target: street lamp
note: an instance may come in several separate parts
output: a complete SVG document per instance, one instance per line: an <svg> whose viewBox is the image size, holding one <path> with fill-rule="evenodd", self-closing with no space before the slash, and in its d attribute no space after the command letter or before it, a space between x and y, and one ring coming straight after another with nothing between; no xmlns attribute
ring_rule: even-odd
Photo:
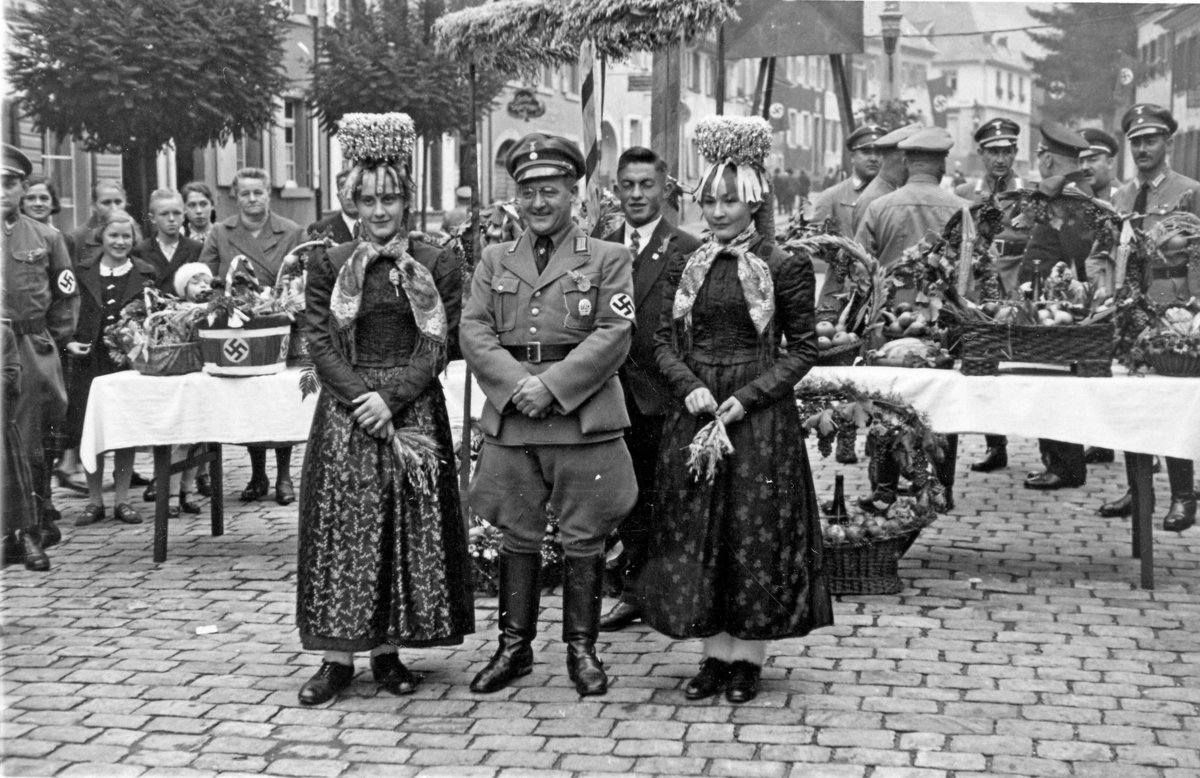
<svg viewBox="0 0 1200 778"><path fill-rule="evenodd" d="M887 90L888 100L895 97L894 79L894 56L901 33L901 14L898 0L887 0L880 15L881 29L885 53L888 58L888 75Z"/></svg>

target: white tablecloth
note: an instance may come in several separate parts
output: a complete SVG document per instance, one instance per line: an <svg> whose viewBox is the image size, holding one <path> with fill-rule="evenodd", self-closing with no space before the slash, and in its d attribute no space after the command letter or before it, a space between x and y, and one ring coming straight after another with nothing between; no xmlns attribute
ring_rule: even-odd
<svg viewBox="0 0 1200 778"><path fill-rule="evenodd" d="M965 376L955 370L860 367L816 367L804 380L849 380L869 390L893 392L927 414L934 429L942 433L979 432L1044 438L1114 449L1200 460L1200 379L1163 377L1158 375L1130 376L1118 366L1110 378L1079 378L1070 375L1011 371L997 376Z"/></svg>
<svg viewBox="0 0 1200 778"><path fill-rule="evenodd" d="M79 453L85 470L94 471L98 453L124 448L209 442L240 444L259 442L295 442L307 440L316 403L315 394L302 401L297 367L273 375L230 378L194 373L178 376L145 376L131 370L95 378L90 392Z"/></svg>

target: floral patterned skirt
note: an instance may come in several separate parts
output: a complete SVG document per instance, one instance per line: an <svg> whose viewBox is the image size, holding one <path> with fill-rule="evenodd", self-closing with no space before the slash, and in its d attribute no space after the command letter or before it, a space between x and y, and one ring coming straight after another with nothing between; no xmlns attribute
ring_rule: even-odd
<svg viewBox="0 0 1200 778"><path fill-rule="evenodd" d="M789 398L756 410L726 429L735 450L719 463L713 483L697 483L687 469L688 445L710 417L694 417L678 402L666 416L656 475L660 495L648 560L638 584L647 623L672 638L707 637L724 631L740 639L761 640L800 636L833 623L831 600L824 578L818 508L795 400ZM759 374L758 364L711 365L688 363L720 403Z"/></svg>
<svg viewBox="0 0 1200 778"><path fill-rule="evenodd" d="M319 397L303 466L300 505L297 618L303 647L310 650L364 651L385 643L404 646L447 645L461 643L463 635L474 632L474 615L466 531L461 513L449 423L440 384L436 381L393 420L395 427L416 427L438 442L443 454L435 481L425 491L413 485L398 466L389 442L372 437L354 422L349 409L327 392ZM387 384L405 367L359 370L370 388Z"/></svg>

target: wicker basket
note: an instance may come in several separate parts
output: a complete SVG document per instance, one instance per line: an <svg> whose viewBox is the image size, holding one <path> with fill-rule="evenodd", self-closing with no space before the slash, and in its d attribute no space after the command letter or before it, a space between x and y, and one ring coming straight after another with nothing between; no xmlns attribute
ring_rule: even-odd
<svg viewBox="0 0 1200 778"><path fill-rule="evenodd" d="M862 347L862 341L857 341L853 343L847 343L818 352L816 364L826 366L851 366L858 356Z"/></svg>
<svg viewBox="0 0 1200 778"><path fill-rule="evenodd" d="M198 342L192 341L188 343L164 345L146 345L132 362L133 366L140 374L152 376L172 376L202 371L203 361Z"/></svg>
<svg viewBox="0 0 1200 778"><path fill-rule="evenodd" d="M918 527L884 538L875 539L857 544L844 543L824 545L825 568L829 590L833 594L896 594L903 590L903 584L898 574L898 562L915 541L922 529Z"/></svg>
<svg viewBox="0 0 1200 778"><path fill-rule="evenodd" d="M1114 343L1114 330L1111 322L1087 325L1073 325L1054 327L1034 325L1010 325L971 321L961 323L961 341L962 372L966 375L995 375L1000 361L1069 364L1080 377L1110 377Z"/></svg>
<svg viewBox="0 0 1200 778"><path fill-rule="evenodd" d="M1147 361L1157 374L1166 376L1183 377L1200 377L1200 356L1195 356L1170 353L1162 353L1160 354L1150 354L1146 356Z"/></svg>

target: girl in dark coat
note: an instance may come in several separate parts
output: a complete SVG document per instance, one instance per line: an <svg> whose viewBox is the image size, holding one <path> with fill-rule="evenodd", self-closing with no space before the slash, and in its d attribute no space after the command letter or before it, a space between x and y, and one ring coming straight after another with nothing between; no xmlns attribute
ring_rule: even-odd
<svg viewBox="0 0 1200 778"><path fill-rule="evenodd" d="M702 637L704 657L699 674L685 687L689 700L710 696L724 689L729 702L742 703L756 696L768 640L799 636L832 623L831 601L824 580L819 516L793 388L811 366L816 354L814 328L814 272L809 261L790 257L772 245L768 228L756 228L755 217L767 219L772 210L762 161L770 144L770 129L764 120L718 117L697 127L697 141L713 164L703 178L698 196L710 233L701 247L669 268L655 350L658 364L678 399L666 417L657 473L661 497L649 562L642 580L646 622L670 637ZM689 447L699 431L716 417L725 427L732 447L709 477L695 475L689 465Z"/></svg>

